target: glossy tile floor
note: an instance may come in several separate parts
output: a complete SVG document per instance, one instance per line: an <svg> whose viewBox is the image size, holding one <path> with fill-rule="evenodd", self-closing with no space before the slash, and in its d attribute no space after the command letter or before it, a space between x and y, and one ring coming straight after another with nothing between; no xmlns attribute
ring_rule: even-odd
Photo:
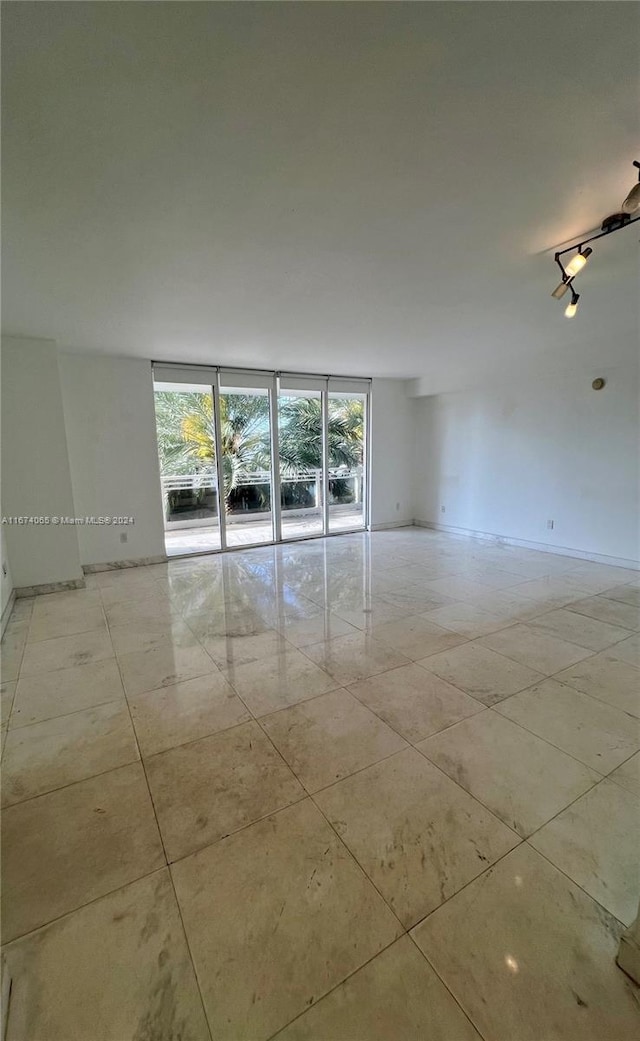
<svg viewBox="0 0 640 1041"><path fill-rule="evenodd" d="M220 549L220 530L218 526L193 526L193 527L165 529L165 548L167 556L172 556L211 551ZM262 519L257 522L227 523L227 543L229 547L239 547L268 542L272 540L272 530L269 515L265 515L268 521ZM320 513L306 516L290 515L285 512L282 519L283 537L289 539L302 538L322 534L322 518ZM349 508L342 506L337 509L331 509L329 523L329 532L352 531L364 527L363 510L362 505Z"/></svg>
<svg viewBox="0 0 640 1041"><path fill-rule="evenodd" d="M409 1041L635 1041L640 1035L639 991L614 964L619 934L638 909L640 766L639 574L629 570L411 528L232 553L94 575L83 590L17 602L4 642L2 701L3 775L3 940L13 984L8 1041Z"/></svg>

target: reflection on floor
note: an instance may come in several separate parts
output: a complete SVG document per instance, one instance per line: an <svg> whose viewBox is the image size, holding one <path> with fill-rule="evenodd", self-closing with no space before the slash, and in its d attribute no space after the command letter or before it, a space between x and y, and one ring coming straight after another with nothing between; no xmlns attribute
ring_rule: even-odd
<svg viewBox="0 0 640 1041"><path fill-rule="evenodd" d="M629 570L409 528L272 547L93 575L84 590L18 601L6 634L3 661L3 930L12 987L8 1041L121 1041L125 1039L278 1041L473 1041L623 1041L640 1036L637 990L614 962L620 932L637 911L640 768L639 575Z"/></svg>
<svg viewBox="0 0 640 1041"><path fill-rule="evenodd" d="M193 553L216 551L220 549L220 532L218 526L203 526L199 527L165 530L165 547L168 557ZM271 541L273 537L271 521L262 520L257 522L227 523L227 542L230 547L248 546ZM291 516L284 513L282 519L282 534L285 539L302 538L322 534L322 518L318 516ZM341 506L339 512L330 511L329 525L331 533L351 531L360 528L364 525L362 507L347 509Z"/></svg>

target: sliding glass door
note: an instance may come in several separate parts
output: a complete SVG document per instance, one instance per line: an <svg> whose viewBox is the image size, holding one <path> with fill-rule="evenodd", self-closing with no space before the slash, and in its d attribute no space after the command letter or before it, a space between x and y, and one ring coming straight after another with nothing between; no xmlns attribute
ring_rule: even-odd
<svg viewBox="0 0 640 1041"><path fill-rule="evenodd" d="M237 374L220 374L219 406L224 496L224 506L227 547L237 547L274 541L272 498L270 397L270 388L229 386L229 381L238 380Z"/></svg>
<svg viewBox="0 0 640 1041"><path fill-rule="evenodd" d="M324 534L324 504L325 488L323 458L322 391L281 388L278 398L278 431L281 510L281 530L283 540Z"/></svg>
<svg viewBox="0 0 640 1041"><path fill-rule="evenodd" d="M154 387L166 549L168 555L208 552L364 529L367 524L367 440L369 381L175 365L154 365Z"/></svg>
<svg viewBox="0 0 640 1041"><path fill-rule="evenodd" d="M211 385L162 382L155 381L155 411L161 482L166 551L168 555L217 550L221 548L218 482L215 452L215 431L213 391Z"/></svg>
<svg viewBox="0 0 640 1041"><path fill-rule="evenodd" d="M329 466L328 485L329 507L329 531L333 533L365 527L366 507L365 456L366 394L330 393L328 397L328 446Z"/></svg>

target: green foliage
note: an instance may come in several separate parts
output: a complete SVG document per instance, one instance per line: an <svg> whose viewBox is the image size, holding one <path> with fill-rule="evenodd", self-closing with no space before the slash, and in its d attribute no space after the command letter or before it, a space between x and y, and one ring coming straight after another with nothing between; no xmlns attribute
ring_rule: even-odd
<svg viewBox="0 0 640 1041"><path fill-rule="evenodd" d="M215 428L211 394L197 392L157 391L155 395L157 432L161 471L164 476L194 473L215 474ZM267 395L220 394L220 423L226 501L237 487L241 477L251 472L270 469L269 407ZM320 468L322 464L322 426L320 398L281 397L278 404L280 464L284 474ZM362 464L364 425L363 403L359 399L330 399L328 423L329 466L333 468L342 466L353 467Z"/></svg>

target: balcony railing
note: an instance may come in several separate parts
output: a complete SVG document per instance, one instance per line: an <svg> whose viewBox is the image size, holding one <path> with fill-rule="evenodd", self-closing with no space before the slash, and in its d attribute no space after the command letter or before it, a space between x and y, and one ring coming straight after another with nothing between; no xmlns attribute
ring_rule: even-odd
<svg viewBox="0 0 640 1041"><path fill-rule="evenodd" d="M210 524L217 514L218 482L216 471L210 470L190 474L161 476L166 527ZM271 472L266 470L257 470L237 475L227 508L227 524L270 515L270 509L260 505L261 498L270 502L271 484ZM282 511L289 514L312 515L322 510L322 469L288 471L280 477L282 496ZM329 493L331 505L353 505L362 503L363 485L363 468L334 467L328 470Z"/></svg>

